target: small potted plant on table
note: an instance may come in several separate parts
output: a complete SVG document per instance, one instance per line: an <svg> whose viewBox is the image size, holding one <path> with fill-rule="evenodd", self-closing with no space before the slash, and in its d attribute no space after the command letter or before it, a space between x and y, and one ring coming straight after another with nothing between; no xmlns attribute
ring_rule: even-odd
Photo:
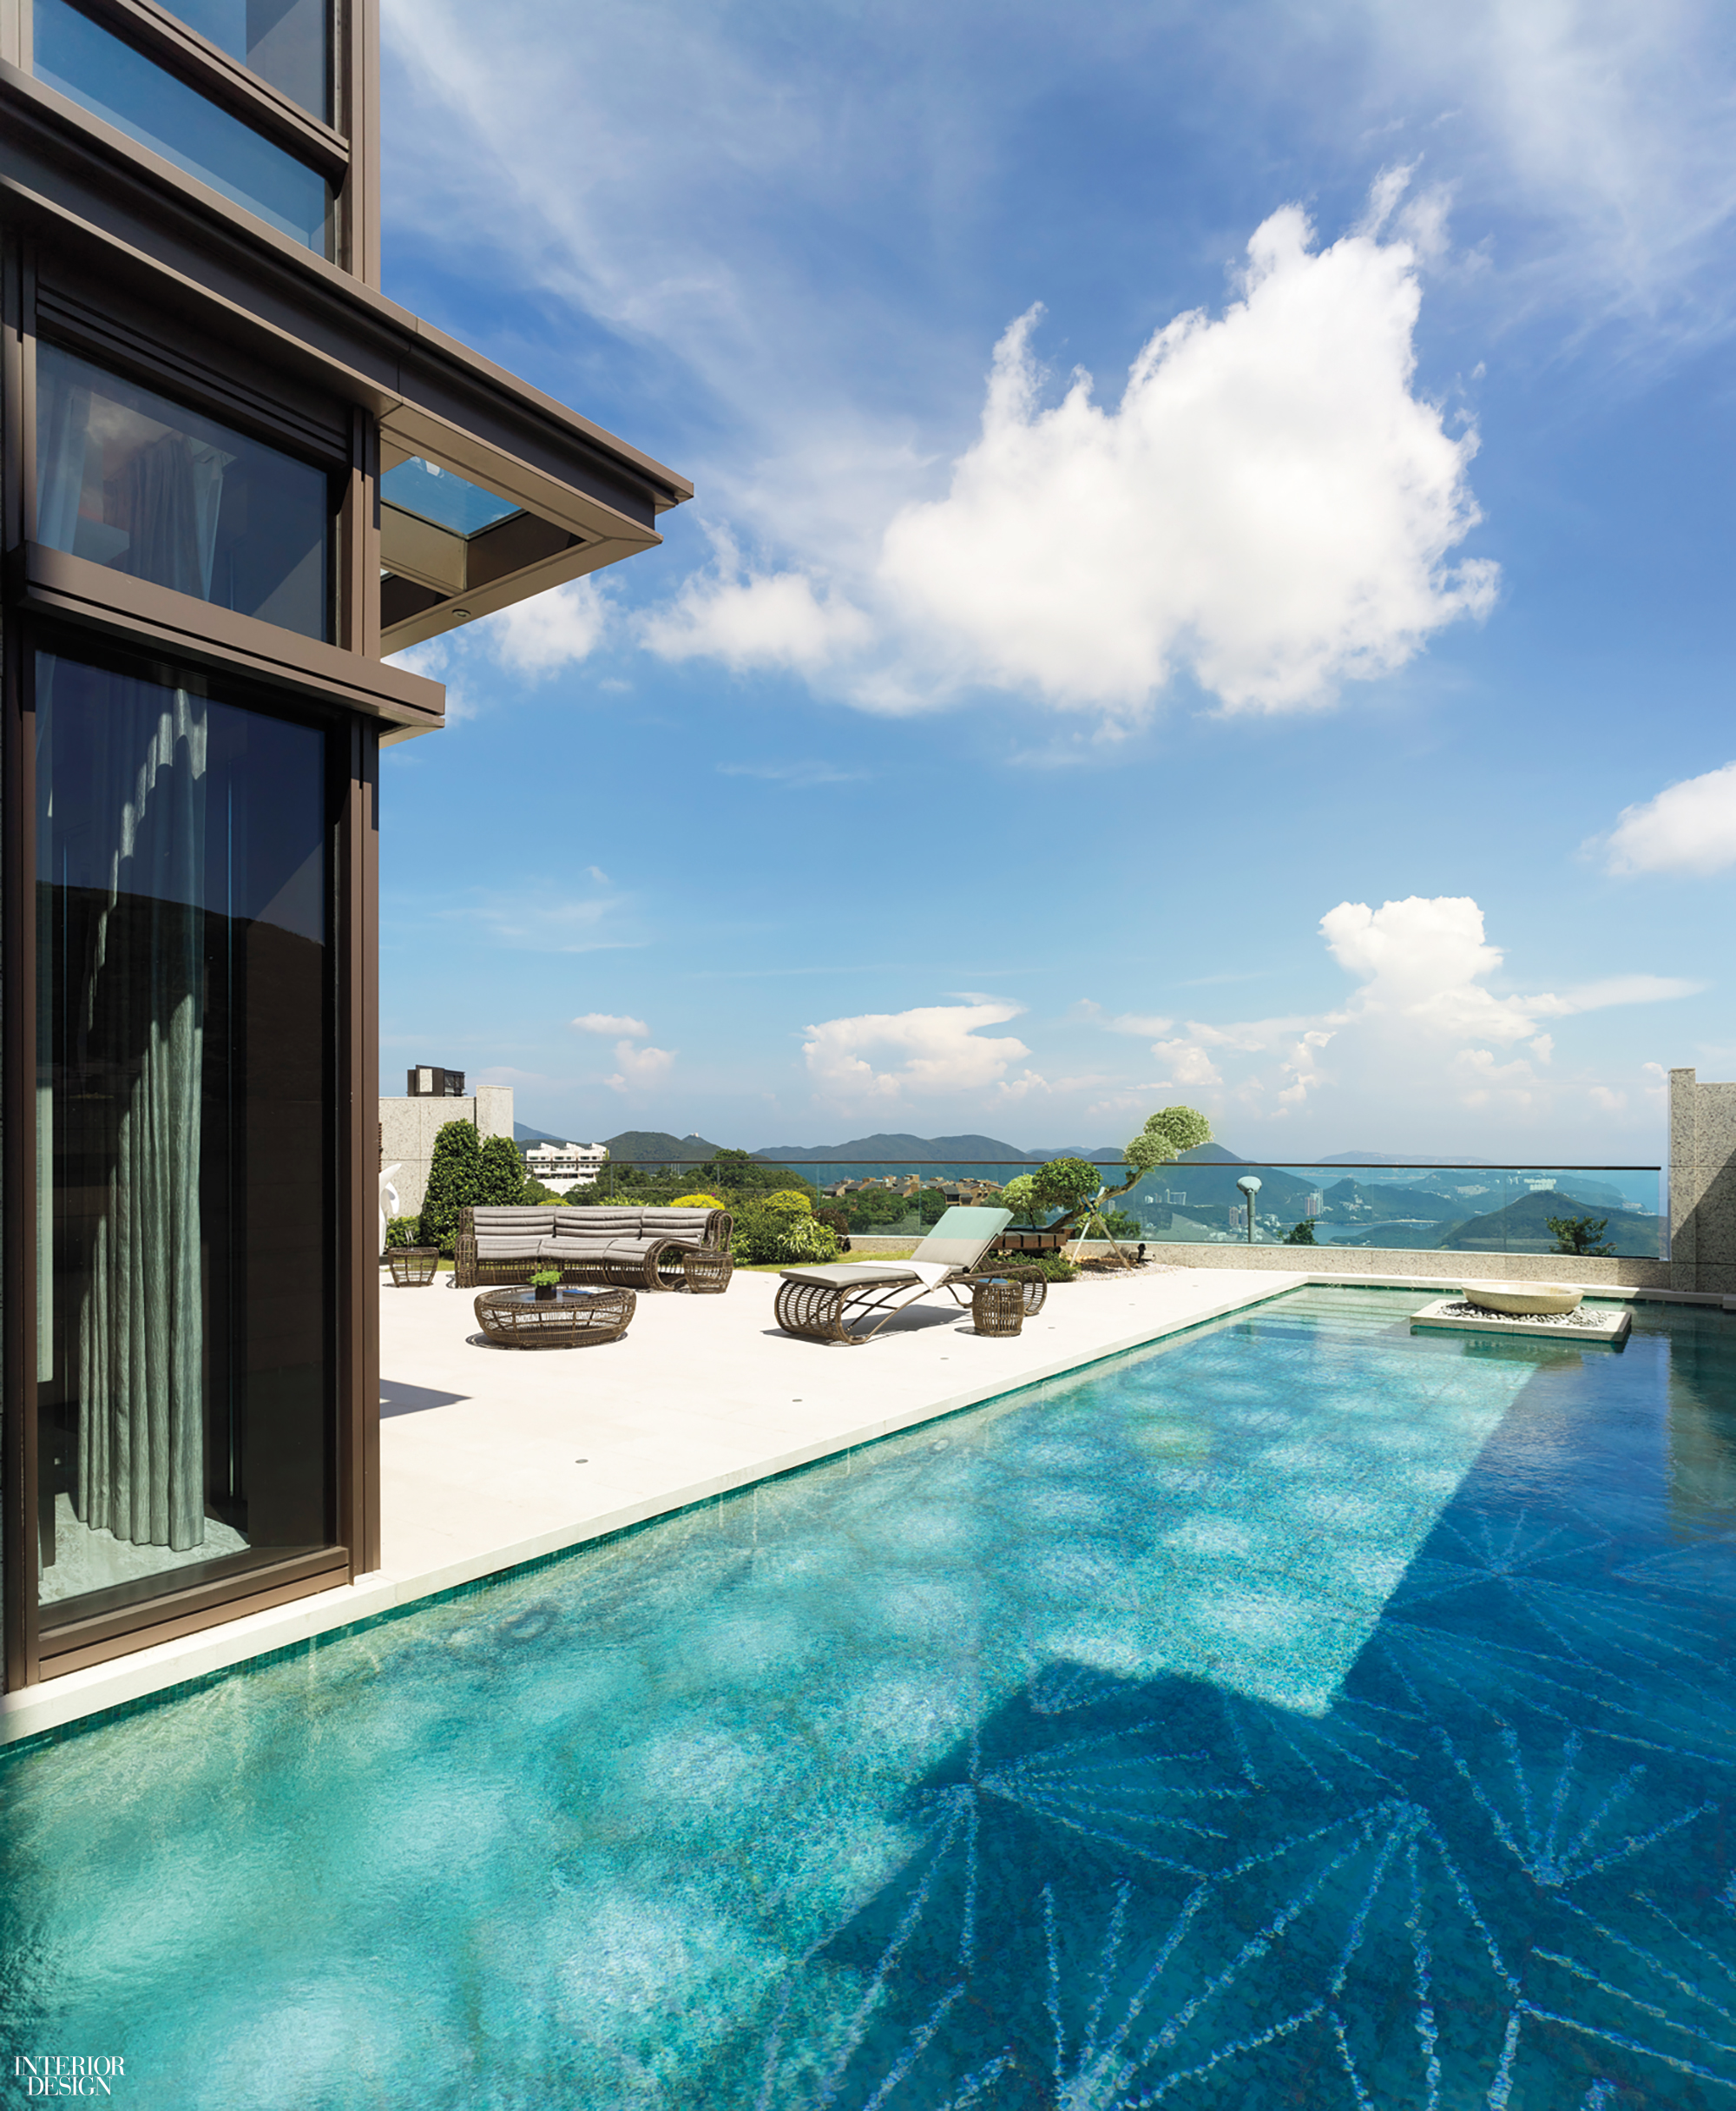
<svg viewBox="0 0 1736 2111"><path fill-rule="evenodd" d="M553 1301L556 1298L561 1278L558 1268L550 1267L537 1271L529 1279L533 1287L536 1299L540 1302Z"/></svg>

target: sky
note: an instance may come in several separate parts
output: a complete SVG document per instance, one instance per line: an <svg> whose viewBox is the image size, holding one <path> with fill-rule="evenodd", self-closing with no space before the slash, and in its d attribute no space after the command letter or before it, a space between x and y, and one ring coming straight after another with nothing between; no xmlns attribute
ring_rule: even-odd
<svg viewBox="0 0 1736 2111"><path fill-rule="evenodd" d="M1352 1149L1585 1164L1658 1161L1668 1069L1736 1075L1728 944L1736 858L1736 731L1731 730L1731 356L1736 308L1736 16L1712 6L1471 0L1447 11L1395 3L804 5L385 0L386 292L694 481L660 548L405 655L449 686L449 726L383 761L382 1090L424 1062L514 1087L521 1121L580 1139L653 1128L753 1148L891 1132L991 1134L1026 1147L1120 1142L1161 1105L1195 1105L1241 1155L1299 1161Z"/></svg>

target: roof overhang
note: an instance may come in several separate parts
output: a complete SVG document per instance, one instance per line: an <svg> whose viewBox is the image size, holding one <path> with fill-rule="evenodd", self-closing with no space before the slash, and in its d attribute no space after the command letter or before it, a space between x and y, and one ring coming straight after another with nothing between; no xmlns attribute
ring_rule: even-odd
<svg viewBox="0 0 1736 2111"><path fill-rule="evenodd" d="M688 480L449 337L334 265L317 257L12 65L0 62L0 209L10 221L36 225L58 280L88 284L94 310L120 287L196 327L219 361L225 344L299 379L342 412L358 404L378 418L388 469L395 457L419 457L511 502L516 515L455 550L420 530L430 525L383 506L381 567L413 589L399 600L421 603L382 625L381 650L386 654L657 545L656 516L693 496Z"/></svg>

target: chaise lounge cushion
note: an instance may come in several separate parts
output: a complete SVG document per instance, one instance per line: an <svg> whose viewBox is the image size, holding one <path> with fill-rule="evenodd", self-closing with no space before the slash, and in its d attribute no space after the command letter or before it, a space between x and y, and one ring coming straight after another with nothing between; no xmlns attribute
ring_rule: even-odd
<svg viewBox="0 0 1736 2111"><path fill-rule="evenodd" d="M894 1263L881 1265L865 1263L786 1268L779 1271L781 1279L830 1289L844 1290L912 1282L924 1279L907 1265Z"/></svg>

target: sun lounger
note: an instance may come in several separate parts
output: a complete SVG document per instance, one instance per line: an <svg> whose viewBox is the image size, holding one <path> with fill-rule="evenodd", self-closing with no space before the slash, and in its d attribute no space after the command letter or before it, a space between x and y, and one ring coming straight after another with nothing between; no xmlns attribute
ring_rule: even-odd
<svg viewBox="0 0 1736 2111"><path fill-rule="evenodd" d="M955 1207L948 1208L908 1260L838 1264L784 1269L774 1307L778 1325L789 1333L827 1343L859 1344L870 1338L904 1305L945 1288L958 1297L1013 1214L1007 1209Z"/></svg>

